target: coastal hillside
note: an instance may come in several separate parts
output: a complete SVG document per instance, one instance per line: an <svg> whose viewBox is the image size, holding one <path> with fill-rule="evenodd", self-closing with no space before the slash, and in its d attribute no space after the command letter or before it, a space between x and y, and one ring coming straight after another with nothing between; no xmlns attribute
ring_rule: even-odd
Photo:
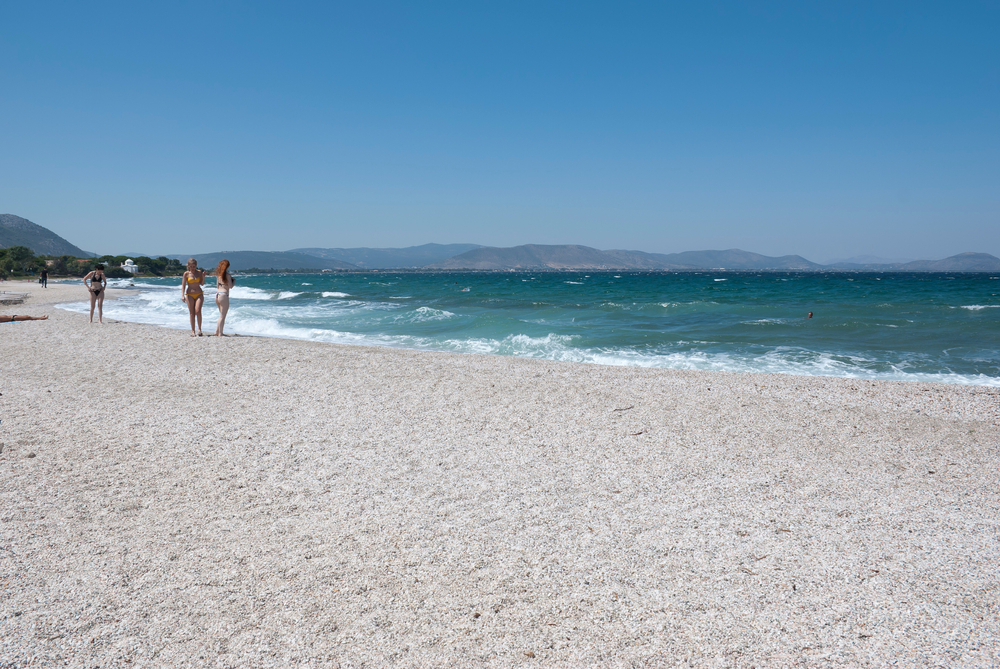
<svg viewBox="0 0 1000 669"><path fill-rule="evenodd" d="M24 246L30 248L35 254L55 256L68 255L81 258L92 257L94 254L85 251L44 227L36 224L31 221L12 214L0 214L0 248L8 248L14 246Z"/></svg>
<svg viewBox="0 0 1000 669"><path fill-rule="evenodd" d="M531 244L507 248L483 247L472 250L440 262L428 265L429 269L467 269L484 270L507 269L620 269L632 267L624 252L614 255L589 247L578 245L538 245Z"/></svg>
<svg viewBox="0 0 1000 669"><path fill-rule="evenodd" d="M852 262L848 261L838 262L825 267L836 270L863 271L944 272L1000 272L1000 258L986 253L965 252L939 260L918 260L902 263Z"/></svg>
<svg viewBox="0 0 1000 669"><path fill-rule="evenodd" d="M678 265L711 269L744 270L814 270L823 269L822 265L810 261L798 255L788 255L777 257L772 257L736 249L721 250L692 251L661 255L665 262Z"/></svg>
<svg viewBox="0 0 1000 669"><path fill-rule="evenodd" d="M481 248L476 244L440 244L431 243L423 245L401 248L301 248L289 250L293 253L302 253L328 259L338 260L367 269L400 268L418 268L442 261L474 249Z"/></svg>
<svg viewBox="0 0 1000 669"><path fill-rule="evenodd" d="M747 270L779 269L784 270L814 270L823 267L798 256L771 257L734 249L723 251L698 251L670 254L660 254L621 250L604 251L580 245L525 245L509 248L481 247L427 267L434 269L625 269L658 270L720 269Z"/></svg>
<svg viewBox="0 0 1000 669"><path fill-rule="evenodd" d="M201 267L212 269L224 258L230 261L232 269L236 271L243 271L251 269L278 270L302 270L307 269L320 270L329 269L334 270L359 269L355 266L338 260L322 258L302 253L282 252L235 251L231 252L221 252L193 255ZM185 262L187 258L181 257L181 263Z"/></svg>
<svg viewBox="0 0 1000 669"><path fill-rule="evenodd" d="M905 271L968 272L1000 272L1000 259L990 254L968 252L959 254L938 261L924 260L919 260L904 264L900 268Z"/></svg>

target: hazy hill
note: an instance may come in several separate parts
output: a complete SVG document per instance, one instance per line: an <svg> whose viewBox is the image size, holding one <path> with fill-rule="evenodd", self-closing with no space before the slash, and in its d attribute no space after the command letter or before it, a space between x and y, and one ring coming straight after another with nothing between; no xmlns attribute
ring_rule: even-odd
<svg viewBox="0 0 1000 669"><path fill-rule="evenodd" d="M5 248L13 246L25 246L29 248L37 255L70 255L81 258L91 257L95 254L84 251L53 232L26 219L10 214L0 214L0 248Z"/></svg>
<svg viewBox="0 0 1000 669"><path fill-rule="evenodd" d="M424 245L401 248L303 248L293 249L289 252L306 254L323 258L337 260L355 265L362 268L415 268L429 265L480 247L475 244L450 244L446 245L430 243Z"/></svg>
<svg viewBox="0 0 1000 669"><path fill-rule="evenodd" d="M192 255L202 267L208 269L214 268L224 258L230 261L232 269L239 271L253 268L264 269L314 269L318 270L327 269L359 269L355 266L338 260L327 259L301 253L284 252L236 251ZM186 262L188 256L178 256L182 264Z"/></svg>
<svg viewBox="0 0 1000 669"><path fill-rule="evenodd" d="M713 269L746 270L811 270L822 269L823 266L796 255L789 255L778 257L772 257L736 249L722 250L690 251L663 255L662 258L667 262L685 266Z"/></svg>
<svg viewBox="0 0 1000 669"><path fill-rule="evenodd" d="M849 266L893 265L902 264L913 261L913 258L884 258L879 256L869 255L862 255L849 258L830 260L825 264L830 267Z"/></svg>
<svg viewBox="0 0 1000 669"><path fill-rule="evenodd" d="M926 260L918 260L900 265L899 269L906 271L964 272L1000 272L1000 259L990 254L967 252L936 261Z"/></svg>
<svg viewBox="0 0 1000 669"><path fill-rule="evenodd" d="M923 271L940 272L1000 272L1000 259L990 254L967 252L939 260L917 260L909 262L883 263L861 263L846 261L839 262L825 266L826 269L857 271L876 271L883 272L908 271L919 272Z"/></svg>
<svg viewBox="0 0 1000 669"><path fill-rule="evenodd" d="M822 266L797 256L770 257L734 249L723 251L699 251L670 254L657 254L619 250L603 251L579 245L525 245L509 248L481 247L427 267L435 269L641 269L647 270L692 269L713 269L756 270L769 269L802 270L822 269Z"/></svg>
<svg viewBox="0 0 1000 669"><path fill-rule="evenodd" d="M699 269L697 267L673 262L664 254L642 252L638 251L609 250L602 252L616 263L618 268L628 269L673 270Z"/></svg>
<svg viewBox="0 0 1000 669"><path fill-rule="evenodd" d="M613 269L627 267L621 259L590 247L575 245L524 245L509 248L481 247L427 266L434 269L474 269L481 270L504 269Z"/></svg>

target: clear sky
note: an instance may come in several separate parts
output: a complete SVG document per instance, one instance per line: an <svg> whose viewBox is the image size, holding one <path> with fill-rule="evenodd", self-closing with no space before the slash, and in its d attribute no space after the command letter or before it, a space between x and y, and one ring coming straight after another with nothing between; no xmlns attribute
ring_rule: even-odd
<svg viewBox="0 0 1000 669"><path fill-rule="evenodd" d="M573 2L55 3L0 3L0 212L25 216L90 251L168 253L467 242L501 246L566 243L661 252L737 247L770 255L798 253L818 262L866 253L893 258L938 258L964 251L1000 252L1000 2L585 3Z"/></svg>

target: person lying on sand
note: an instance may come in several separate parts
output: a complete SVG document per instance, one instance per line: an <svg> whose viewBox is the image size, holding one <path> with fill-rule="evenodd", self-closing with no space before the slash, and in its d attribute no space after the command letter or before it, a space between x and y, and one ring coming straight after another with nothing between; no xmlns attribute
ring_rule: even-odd
<svg viewBox="0 0 1000 669"><path fill-rule="evenodd" d="M20 315L0 315L0 323L11 322L17 322L37 320L47 320L49 315L37 316L39 317Z"/></svg>

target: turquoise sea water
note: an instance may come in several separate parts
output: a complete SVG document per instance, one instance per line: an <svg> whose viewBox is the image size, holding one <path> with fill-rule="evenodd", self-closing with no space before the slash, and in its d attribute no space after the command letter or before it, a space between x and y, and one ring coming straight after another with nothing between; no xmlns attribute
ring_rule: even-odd
<svg viewBox="0 0 1000 669"><path fill-rule="evenodd" d="M983 274L642 273L617 272L541 273L374 273L238 276L226 329L231 332L343 343L520 356L605 364L1000 385L1000 277ZM105 304L107 317L187 329L187 310L180 300L179 281L138 279L127 298ZM204 330L212 333L218 312L213 302L214 279L208 279ZM86 302L62 306L86 312Z"/></svg>

